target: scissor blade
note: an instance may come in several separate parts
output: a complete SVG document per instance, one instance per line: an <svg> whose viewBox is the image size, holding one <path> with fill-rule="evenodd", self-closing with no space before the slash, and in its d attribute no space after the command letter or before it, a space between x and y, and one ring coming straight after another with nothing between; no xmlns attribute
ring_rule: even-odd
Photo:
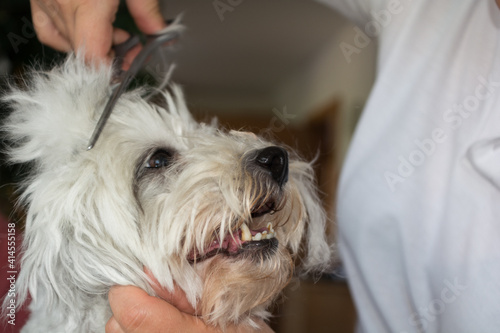
<svg viewBox="0 0 500 333"><path fill-rule="evenodd" d="M93 132L88 144L87 151L93 148L101 133L103 129L105 124L110 116L112 111L118 100L121 95L128 85L130 81L131 77L127 75L121 83L114 90L105 107Z"/></svg>

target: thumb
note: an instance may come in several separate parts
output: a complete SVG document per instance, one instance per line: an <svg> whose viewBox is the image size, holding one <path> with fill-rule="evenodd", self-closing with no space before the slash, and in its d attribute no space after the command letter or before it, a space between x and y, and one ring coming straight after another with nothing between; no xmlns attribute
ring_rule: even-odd
<svg viewBox="0 0 500 333"><path fill-rule="evenodd" d="M110 305L113 315L106 327L107 332L144 333L157 332L159 327L165 328L164 332L181 332L185 328L193 328L199 325L201 321L195 317L182 313L173 306L166 302L156 297L150 296L140 288L133 286L115 286L110 289L108 296Z"/></svg>
<svg viewBox="0 0 500 333"><path fill-rule="evenodd" d="M105 59L109 60L109 53L111 49L113 32L113 23L118 6L118 1L94 1L85 1L75 9L73 28L69 32L69 39L72 41L74 50L79 50L83 48L85 52L85 60L88 62Z"/></svg>
<svg viewBox="0 0 500 333"><path fill-rule="evenodd" d="M160 11L159 0L127 0L126 2L130 13L134 19L136 24L141 31L147 34L151 34L163 29L166 25Z"/></svg>

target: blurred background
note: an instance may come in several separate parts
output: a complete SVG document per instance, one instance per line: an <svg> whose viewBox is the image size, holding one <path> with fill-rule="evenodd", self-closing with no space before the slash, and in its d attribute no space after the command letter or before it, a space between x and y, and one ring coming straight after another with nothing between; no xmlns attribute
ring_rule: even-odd
<svg viewBox="0 0 500 333"><path fill-rule="evenodd" d="M357 121L361 113L374 79L376 60L375 40L347 55L346 48L355 45L356 32L353 25L337 13L321 4L310 0L183 0L165 0L161 4L165 19L173 18L182 13L186 30L171 57L177 66L172 79L183 86L190 109L200 121L217 117L222 125L229 128L248 130L285 143L298 150L303 157L310 160L317 158L316 169L324 205L332 222L328 231L330 239L335 239L335 193L340 168ZM348 290L346 278L340 266L338 271L323 275L318 281L308 280L291 283L283 298L275 307L271 326L278 332L353 332L356 315ZM3 88L5 78L23 74L27 66L38 65L48 67L64 59L63 55L41 45L36 38L31 21L29 0L2 0L0 6L0 72ZM12 210L15 199L14 186L20 171L6 165L4 156L0 154L0 217L22 225L22 213ZM131 31L135 29L123 3L117 16L116 25ZM150 73L161 72L161 68L152 64ZM0 122L8 111L0 106Z"/></svg>

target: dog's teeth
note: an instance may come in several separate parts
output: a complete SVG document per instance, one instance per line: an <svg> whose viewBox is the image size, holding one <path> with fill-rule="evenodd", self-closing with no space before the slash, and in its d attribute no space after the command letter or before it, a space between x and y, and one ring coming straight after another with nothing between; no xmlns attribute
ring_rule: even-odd
<svg viewBox="0 0 500 333"><path fill-rule="evenodd" d="M260 241L262 239L262 235L261 233L257 233L256 235L252 237L252 240L256 241Z"/></svg>
<svg viewBox="0 0 500 333"><path fill-rule="evenodd" d="M241 240L244 241L250 241L252 240L252 236L249 227L244 223L243 223L240 228L241 230Z"/></svg>
<svg viewBox="0 0 500 333"><path fill-rule="evenodd" d="M240 226L241 232L241 240L244 241L259 241L265 239L270 239L275 237L275 232L273 228L271 223L268 223L267 228L267 230L263 230L263 231L258 233L253 236L248 226L244 223Z"/></svg>

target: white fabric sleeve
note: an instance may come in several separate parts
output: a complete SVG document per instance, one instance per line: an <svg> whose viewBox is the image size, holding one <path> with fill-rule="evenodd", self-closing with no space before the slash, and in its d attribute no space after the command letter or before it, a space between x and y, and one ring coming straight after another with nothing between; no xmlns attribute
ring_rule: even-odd
<svg viewBox="0 0 500 333"><path fill-rule="evenodd" d="M372 18L371 12L379 10L390 5L395 2L400 2L400 0L315 0L326 5L336 10L343 15L358 25L363 25L370 21Z"/></svg>

